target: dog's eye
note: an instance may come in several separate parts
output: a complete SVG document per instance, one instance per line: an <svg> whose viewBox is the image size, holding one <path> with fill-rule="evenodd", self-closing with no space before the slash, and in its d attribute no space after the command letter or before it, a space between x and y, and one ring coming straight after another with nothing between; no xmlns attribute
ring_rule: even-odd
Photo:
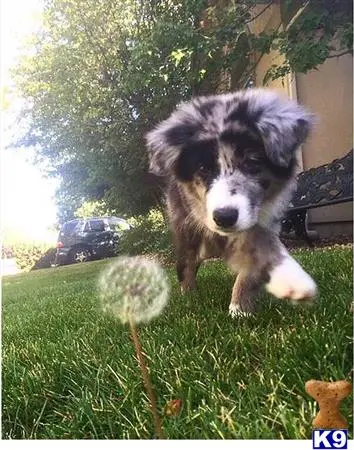
<svg viewBox="0 0 354 450"><path fill-rule="evenodd" d="M240 168L243 171L250 174L257 174L261 172L262 170L262 160L257 158L247 158L241 163Z"/></svg>
<svg viewBox="0 0 354 450"><path fill-rule="evenodd" d="M209 171L208 170L202 163L199 167L198 172L201 174L205 174Z"/></svg>

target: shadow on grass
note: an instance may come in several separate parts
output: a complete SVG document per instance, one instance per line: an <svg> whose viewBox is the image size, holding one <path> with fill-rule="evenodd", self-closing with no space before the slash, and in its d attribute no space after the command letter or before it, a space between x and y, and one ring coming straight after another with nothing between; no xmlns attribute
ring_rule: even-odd
<svg viewBox="0 0 354 450"><path fill-rule="evenodd" d="M50 248L40 257L30 269L31 271L39 269L50 268L54 262L56 254L56 248Z"/></svg>

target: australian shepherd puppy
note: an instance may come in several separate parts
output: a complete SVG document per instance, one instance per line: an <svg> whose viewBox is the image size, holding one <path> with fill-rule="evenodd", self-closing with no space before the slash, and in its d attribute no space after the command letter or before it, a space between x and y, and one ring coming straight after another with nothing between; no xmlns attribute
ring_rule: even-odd
<svg viewBox="0 0 354 450"><path fill-rule="evenodd" d="M296 172L296 150L306 138L311 127L312 115L297 103L282 98L272 91L261 89L254 89L219 95L196 98L177 107L170 117L147 134L147 140L151 171L167 179L166 203L177 256L177 272L182 292L195 288L197 270L203 260L212 257L221 257L238 274L233 289L229 311L232 316L248 314L255 312L257 294L263 286L276 297L298 302L310 302L316 293L316 286L313 280L289 254L279 239L280 224L295 188Z"/></svg>

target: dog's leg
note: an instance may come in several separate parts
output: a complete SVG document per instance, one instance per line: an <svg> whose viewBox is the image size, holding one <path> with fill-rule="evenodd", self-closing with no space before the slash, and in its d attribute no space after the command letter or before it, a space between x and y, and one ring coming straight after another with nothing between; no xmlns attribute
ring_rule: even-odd
<svg viewBox="0 0 354 450"><path fill-rule="evenodd" d="M173 237L177 261L177 275L182 295L186 292L196 289L196 275L201 262L200 255L200 248L202 240L200 235L191 230L185 226L182 232L177 224L173 224Z"/></svg>
<svg viewBox="0 0 354 450"><path fill-rule="evenodd" d="M287 251L279 241L281 258L277 264L273 266L269 272L269 280L265 286L268 292L281 299L288 299L295 304L308 304L312 302L317 293L317 288L315 283L312 278L308 275L291 255Z"/></svg>
<svg viewBox="0 0 354 450"><path fill-rule="evenodd" d="M197 255L188 252L182 256L182 254L178 255L177 266L177 271L178 279L180 283L181 293L183 294L186 292L196 289L196 277L198 269L199 269L200 263L197 259Z"/></svg>
<svg viewBox="0 0 354 450"><path fill-rule="evenodd" d="M311 303L317 292L317 288L315 283L311 278L288 252L280 240L278 236L265 229L255 228L252 233L251 239L257 244L256 258L256 262L263 272L267 274L265 282L266 290L278 298L283 299L288 299L294 303Z"/></svg>
<svg viewBox="0 0 354 450"><path fill-rule="evenodd" d="M288 252L276 234L266 229L257 226L245 234L241 252L246 254L247 264L249 272L258 274L262 273L266 288L268 292L281 299L285 298L295 303L310 303L316 295L317 290L315 282L311 278Z"/></svg>
<svg viewBox="0 0 354 450"><path fill-rule="evenodd" d="M237 271L237 264L240 271L235 283L229 309L232 316L252 313L255 309L255 298L261 287L265 285L267 291L279 298L284 298L296 303L311 303L316 294L317 289L315 283L312 279L291 256L287 251L276 234L268 230L257 226L241 235L234 253L229 263Z"/></svg>
<svg viewBox="0 0 354 450"><path fill-rule="evenodd" d="M237 277L233 288L231 301L229 307L229 312L232 317L243 316L249 316L255 312L255 301L258 293L265 281L260 278L258 279L248 273L244 272L240 272Z"/></svg>

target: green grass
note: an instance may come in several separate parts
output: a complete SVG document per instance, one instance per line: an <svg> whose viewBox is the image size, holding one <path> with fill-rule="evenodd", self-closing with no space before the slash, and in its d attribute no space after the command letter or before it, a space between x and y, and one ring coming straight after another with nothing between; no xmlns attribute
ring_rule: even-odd
<svg viewBox="0 0 354 450"><path fill-rule="evenodd" d="M140 329L140 333L161 410L169 399L182 399L183 405L179 417L163 417L164 434L170 439L197 438L287 439L310 438L311 422L318 405L304 392L304 382L310 379L336 380L350 377L352 362L352 316L350 310L352 295L352 256L350 248L296 253L296 257L318 282L320 293L317 305L312 308L297 308L263 294L260 312L253 318L231 320L227 313L233 278L221 262L206 263L198 275L199 293L180 297L174 270L168 270L173 289L169 305L158 319ZM3 313L2 428L3 438L41 438L92 439L152 438L154 433L148 406L128 329L111 317L101 314L98 304L97 281L100 271L111 261L99 261L80 265L49 269L3 278ZM352 398L344 400L342 410L352 428Z"/></svg>

